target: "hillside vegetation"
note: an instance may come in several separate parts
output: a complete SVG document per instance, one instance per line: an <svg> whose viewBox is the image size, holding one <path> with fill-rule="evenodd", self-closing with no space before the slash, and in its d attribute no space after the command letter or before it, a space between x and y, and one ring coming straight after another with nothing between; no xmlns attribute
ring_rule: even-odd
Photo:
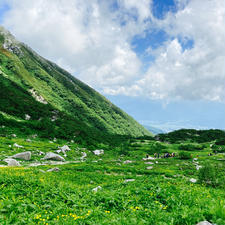
<svg viewBox="0 0 225 225"><path fill-rule="evenodd" d="M41 57L23 43L19 43L10 33L3 28L0 28L0 117L0 121L4 126L17 128L23 133L37 132L43 137L50 137L69 138L76 136L84 142L94 143L102 140L103 143L112 141L111 135L129 135L134 136L151 135L148 131L139 124L132 118L90 87L83 83L55 64Z"/></svg>

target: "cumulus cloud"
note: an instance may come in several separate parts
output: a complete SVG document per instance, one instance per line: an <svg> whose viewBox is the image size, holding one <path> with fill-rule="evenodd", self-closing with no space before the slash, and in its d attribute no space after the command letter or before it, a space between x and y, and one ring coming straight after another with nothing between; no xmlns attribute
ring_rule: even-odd
<svg viewBox="0 0 225 225"><path fill-rule="evenodd" d="M190 99L203 99L215 101L225 101L225 69L224 65L225 57L225 47L224 42L225 38L224 21L224 14L223 1L206 0L204 3L200 0L190 1L185 8L179 11L175 15L170 14L162 21L157 21L159 27L165 30L173 39L165 43L161 48L154 52L156 59L154 63L148 70L144 78L138 81L145 91L146 94L153 98ZM182 42L186 39L192 40L194 44L193 48L188 49L183 49ZM145 85L148 82L149 86Z"/></svg>
<svg viewBox="0 0 225 225"><path fill-rule="evenodd" d="M223 0L175 0L178 9L176 13L169 12L162 20L154 18L151 11L152 0L117 0L97 1L69 0L65 1L59 0L38 0L34 1L26 0L7 0L10 10L4 15L3 25L10 30L21 40L29 45L45 57L56 62L85 82L104 93L114 95L120 94L132 96L144 96L153 99L204 99L212 101L225 101L225 69L224 64L225 56L224 5ZM145 73L143 67L146 63L147 58L139 58L131 43L134 36L139 35L148 38L145 34L153 29L164 30L170 38L157 49L148 48L145 52L155 58ZM189 40L193 44L188 46Z"/></svg>
<svg viewBox="0 0 225 225"><path fill-rule="evenodd" d="M45 57L54 61L76 75L81 79L96 88L101 89L101 87L127 84L139 74L141 63L129 43L130 38L137 33L144 29L141 25L142 20L149 15L150 8L143 8L142 3L140 6L133 1L129 0L119 2L119 7L122 10L112 10L113 1L109 1L99 4L99 1L67 0L66 2L61 0L35 0L37 1L23 0L19 1L13 0L8 0L11 9L6 13L3 24L13 32L18 38L32 47ZM143 13L140 20L135 22L128 18L133 16L131 12L135 9L138 15ZM121 24L121 20L122 11L127 13L127 20L126 24ZM145 6L150 0L142 0ZM137 22L140 26L135 26Z"/></svg>

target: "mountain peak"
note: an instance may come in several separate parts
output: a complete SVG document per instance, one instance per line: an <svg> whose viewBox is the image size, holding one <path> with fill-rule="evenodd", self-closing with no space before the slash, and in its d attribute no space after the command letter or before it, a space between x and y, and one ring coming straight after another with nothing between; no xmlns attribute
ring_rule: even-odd
<svg viewBox="0 0 225 225"><path fill-rule="evenodd" d="M16 40L16 38L6 29L2 26L0 26L0 43L3 48L17 55L23 54L22 53L22 52L20 48L21 46L20 47L20 42Z"/></svg>

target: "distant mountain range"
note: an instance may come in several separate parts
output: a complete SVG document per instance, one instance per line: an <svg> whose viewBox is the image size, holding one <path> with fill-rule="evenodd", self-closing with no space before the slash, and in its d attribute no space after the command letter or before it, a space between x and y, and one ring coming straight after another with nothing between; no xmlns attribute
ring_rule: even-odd
<svg viewBox="0 0 225 225"><path fill-rule="evenodd" d="M161 129L148 125L143 125L144 127L152 133L154 134L167 133Z"/></svg>
<svg viewBox="0 0 225 225"><path fill-rule="evenodd" d="M113 135L126 135L135 136L150 135L152 134L131 117L93 89L76 78L60 67L40 56L30 48L24 44L19 42L6 30L0 26L0 123L10 127L18 128L21 132L28 133L37 132L44 137L51 137L70 138L76 136L77 140L82 141L88 141L96 140L99 142L111 141Z"/></svg>

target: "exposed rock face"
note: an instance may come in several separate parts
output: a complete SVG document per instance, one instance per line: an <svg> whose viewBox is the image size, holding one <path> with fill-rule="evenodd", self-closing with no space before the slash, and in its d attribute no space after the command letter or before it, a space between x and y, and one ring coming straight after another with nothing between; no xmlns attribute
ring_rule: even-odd
<svg viewBox="0 0 225 225"><path fill-rule="evenodd" d="M44 156L43 160L52 160L61 161L65 161L65 159L61 156L57 154L50 152L48 153L47 153L45 157Z"/></svg>
<svg viewBox="0 0 225 225"><path fill-rule="evenodd" d="M7 159L2 160L7 163L8 163L8 166L21 166L19 162L14 159L9 158Z"/></svg>
<svg viewBox="0 0 225 225"><path fill-rule="evenodd" d="M33 98L37 99L35 100L37 101L44 104L48 104L48 103L42 96L38 95L36 91L34 89L30 89L32 90L29 90L33 97Z"/></svg>
<svg viewBox="0 0 225 225"><path fill-rule="evenodd" d="M24 152L13 155L12 157L17 159L30 160L31 158L31 152L29 151L25 152Z"/></svg>

